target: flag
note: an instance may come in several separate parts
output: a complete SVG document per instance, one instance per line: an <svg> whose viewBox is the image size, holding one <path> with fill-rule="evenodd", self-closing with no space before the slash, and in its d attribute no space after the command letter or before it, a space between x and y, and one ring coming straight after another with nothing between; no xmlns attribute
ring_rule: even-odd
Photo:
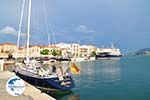
<svg viewBox="0 0 150 100"><path fill-rule="evenodd" d="M78 66L74 63L73 62L70 68L71 73L74 74L79 74L80 72L80 68L79 70Z"/></svg>

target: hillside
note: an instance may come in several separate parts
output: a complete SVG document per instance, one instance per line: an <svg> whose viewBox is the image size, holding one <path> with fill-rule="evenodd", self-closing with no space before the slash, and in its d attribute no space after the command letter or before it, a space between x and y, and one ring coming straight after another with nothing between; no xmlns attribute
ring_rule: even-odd
<svg viewBox="0 0 150 100"><path fill-rule="evenodd" d="M142 49L136 52L136 56L137 55L147 54L150 55L150 48L144 48L146 49Z"/></svg>

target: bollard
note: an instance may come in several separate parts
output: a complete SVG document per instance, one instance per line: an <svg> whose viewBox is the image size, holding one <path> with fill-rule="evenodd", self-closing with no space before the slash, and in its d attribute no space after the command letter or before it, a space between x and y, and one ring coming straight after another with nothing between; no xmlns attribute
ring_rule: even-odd
<svg viewBox="0 0 150 100"><path fill-rule="evenodd" d="M4 63L4 59L0 60L0 71L3 71Z"/></svg>

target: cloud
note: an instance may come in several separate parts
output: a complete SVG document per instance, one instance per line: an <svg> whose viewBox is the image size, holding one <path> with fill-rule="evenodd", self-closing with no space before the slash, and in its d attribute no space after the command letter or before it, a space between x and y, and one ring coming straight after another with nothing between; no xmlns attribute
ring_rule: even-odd
<svg viewBox="0 0 150 100"><path fill-rule="evenodd" d="M0 33L13 35L18 36L18 31L15 30L15 28L8 26L5 27L0 30ZM23 37L26 36L26 33L21 33L22 38Z"/></svg>
<svg viewBox="0 0 150 100"><path fill-rule="evenodd" d="M94 30L90 29L85 25L80 25L76 27L75 30L75 31L80 32L87 33L91 33L96 32Z"/></svg>
<svg viewBox="0 0 150 100"><path fill-rule="evenodd" d="M4 27L4 28L0 30L1 33L8 34L13 34L17 32L13 27L8 26Z"/></svg>

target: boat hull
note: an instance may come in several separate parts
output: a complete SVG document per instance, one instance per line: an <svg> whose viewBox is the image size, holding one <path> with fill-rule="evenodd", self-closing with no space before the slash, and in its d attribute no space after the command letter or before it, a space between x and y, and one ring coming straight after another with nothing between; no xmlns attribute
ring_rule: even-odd
<svg viewBox="0 0 150 100"><path fill-rule="evenodd" d="M96 57L94 58L99 59L108 59L115 58L119 58L123 56L121 55L96 55Z"/></svg>
<svg viewBox="0 0 150 100"><path fill-rule="evenodd" d="M41 78L33 77L21 74L22 73L16 72L16 75L20 77L20 78L34 86L36 86L46 88L58 89L59 90L66 91L71 90L74 86L74 82L72 78L70 77L72 76L67 76L63 78L65 79L61 81L57 78L59 77L51 78ZM60 83L64 82L67 83L65 82L70 82L70 84L68 85L63 85Z"/></svg>

